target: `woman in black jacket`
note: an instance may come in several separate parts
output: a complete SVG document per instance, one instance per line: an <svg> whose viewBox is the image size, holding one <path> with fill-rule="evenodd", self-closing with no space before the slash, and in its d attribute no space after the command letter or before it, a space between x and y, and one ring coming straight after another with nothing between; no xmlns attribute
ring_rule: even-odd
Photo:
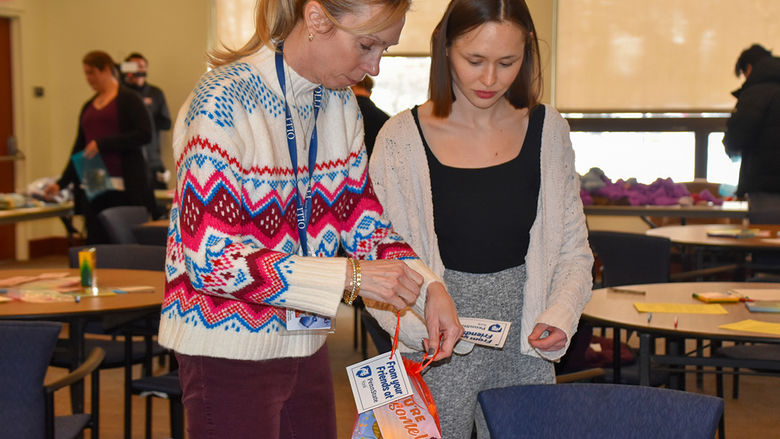
<svg viewBox="0 0 780 439"><path fill-rule="evenodd" d="M108 237L97 216L103 209L121 205L142 205L151 210L155 198L146 180L146 165L142 150L143 145L152 139L152 125L150 116L140 96L135 92L120 85L116 75L116 66L108 54L99 50L86 54L82 61L87 81L97 94L86 102L80 113L78 134L70 156L83 151L84 158L92 158L99 154L106 166L111 183L112 189L87 198L73 160L69 161L60 179L46 188L46 194L52 194L69 185L73 184L76 212L84 215L87 231L87 244L108 243Z"/></svg>

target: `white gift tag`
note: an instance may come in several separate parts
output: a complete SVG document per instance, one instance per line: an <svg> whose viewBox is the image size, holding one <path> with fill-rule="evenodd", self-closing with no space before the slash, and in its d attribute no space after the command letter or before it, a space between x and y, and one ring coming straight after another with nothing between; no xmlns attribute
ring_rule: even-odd
<svg viewBox="0 0 780 439"><path fill-rule="evenodd" d="M396 350L391 360L389 352L385 353L356 364L346 367L358 413L362 413L408 396L412 394L412 388L399 352Z"/></svg>
<svg viewBox="0 0 780 439"><path fill-rule="evenodd" d="M502 348L506 340L512 322L499 321L475 318L469 318L459 317L460 322L465 330L464 334L461 338L476 344L498 348Z"/></svg>
<svg viewBox="0 0 780 439"><path fill-rule="evenodd" d="M329 318L314 314L290 309L286 309L286 329L289 331L299 331L306 330L310 331L315 330L331 330L331 319Z"/></svg>

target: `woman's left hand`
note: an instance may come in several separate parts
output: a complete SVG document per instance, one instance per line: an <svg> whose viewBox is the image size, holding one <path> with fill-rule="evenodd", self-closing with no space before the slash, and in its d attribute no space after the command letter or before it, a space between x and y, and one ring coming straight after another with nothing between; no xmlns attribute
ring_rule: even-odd
<svg viewBox="0 0 780 439"><path fill-rule="evenodd" d="M455 304L442 283L434 282L428 285L425 306L425 318L429 338L424 339L424 346L427 352L435 352L437 347L441 346L438 353L434 358L434 362L451 356L455 345L463 334L464 330L459 321Z"/></svg>
<svg viewBox="0 0 780 439"><path fill-rule="evenodd" d="M529 344L533 347L541 351L556 351L564 348L566 344L567 338L566 334L559 328L548 325L542 323L538 323L528 338ZM546 331L548 335L544 336L543 335Z"/></svg>
<svg viewBox="0 0 780 439"><path fill-rule="evenodd" d="M91 159L99 153L98 146L95 140L91 140L87 145L84 150L83 154L85 158Z"/></svg>

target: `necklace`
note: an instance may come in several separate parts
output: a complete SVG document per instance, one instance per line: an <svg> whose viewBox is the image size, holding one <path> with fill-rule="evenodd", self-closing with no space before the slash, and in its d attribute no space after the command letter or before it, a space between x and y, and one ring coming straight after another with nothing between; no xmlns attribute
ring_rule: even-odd
<svg viewBox="0 0 780 439"><path fill-rule="evenodd" d="M289 96L291 103L291 110L292 120L295 127L294 129L302 134L302 146L304 151L308 150L311 137L312 117L309 117L304 126L304 117L301 113L302 108L298 102L296 94L293 85L293 79L288 65L288 67L285 72L288 82L290 85L289 92Z"/></svg>

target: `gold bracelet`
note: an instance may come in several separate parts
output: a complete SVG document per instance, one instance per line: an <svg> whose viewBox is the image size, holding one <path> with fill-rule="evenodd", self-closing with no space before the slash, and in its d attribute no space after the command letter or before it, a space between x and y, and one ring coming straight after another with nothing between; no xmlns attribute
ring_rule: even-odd
<svg viewBox="0 0 780 439"><path fill-rule="evenodd" d="M352 278L350 284L350 289L348 292L345 288L343 299L346 304L352 305L359 292L362 279L361 271L359 263L356 259L352 258L347 258L352 267Z"/></svg>

